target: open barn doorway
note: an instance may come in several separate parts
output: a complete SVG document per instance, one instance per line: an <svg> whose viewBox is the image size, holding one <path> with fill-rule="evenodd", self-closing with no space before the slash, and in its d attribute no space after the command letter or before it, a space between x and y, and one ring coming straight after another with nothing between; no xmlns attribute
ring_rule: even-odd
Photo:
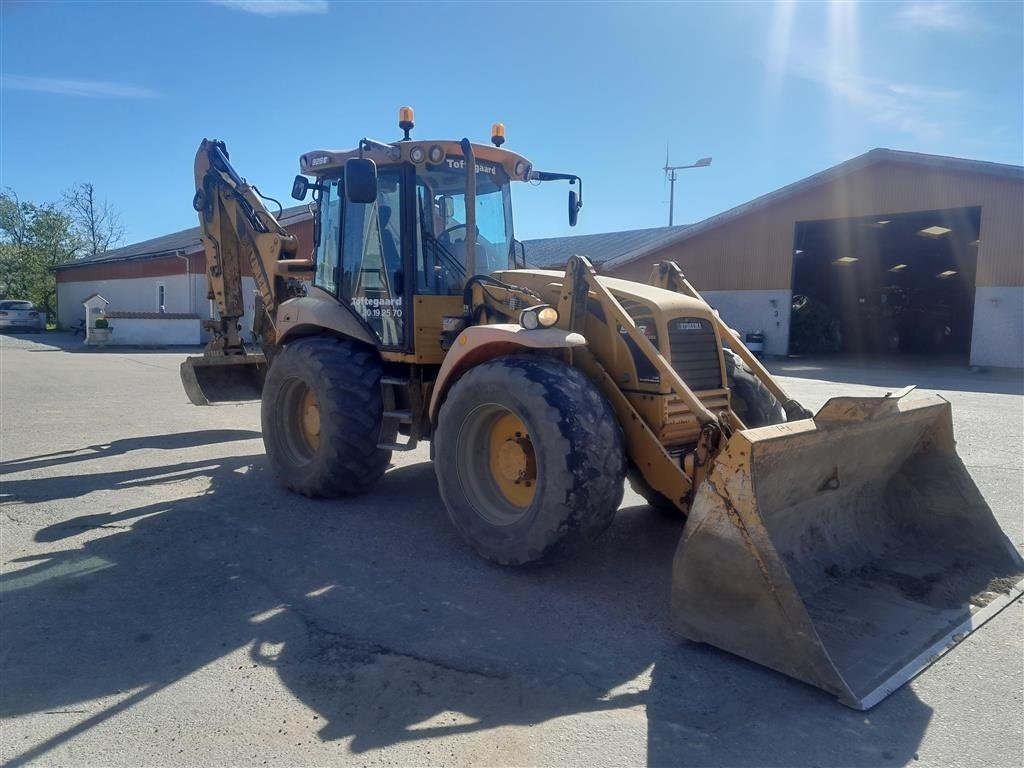
<svg viewBox="0 0 1024 768"><path fill-rule="evenodd" d="M967 359L970 349L981 208L974 207L796 223L794 244L793 303L790 332L790 354L843 353L857 355L939 355Z"/></svg>

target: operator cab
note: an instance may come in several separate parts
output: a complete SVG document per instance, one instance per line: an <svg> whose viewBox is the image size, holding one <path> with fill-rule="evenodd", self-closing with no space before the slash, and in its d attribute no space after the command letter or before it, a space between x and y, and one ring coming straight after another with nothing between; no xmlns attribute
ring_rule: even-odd
<svg viewBox="0 0 1024 768"><path fill-rule="evenodd" d="M525 267L523 245L514 239L510 181L566 179L575 185L579 177L562 174L537 174L526 159L499 146L504 142L504 125L493 125L491 146L451 141L412 141L407 137L413 125L411 108L402 108L399 120L407 138L390 144L364 139L354 151L313 151L300 157L301 174L293 185L293 197L302 200L311 188L317 205L317 246L314 285L350 306L388 350L412 351L412 296L462 296L467 280L474 275ZM475 157L475 174L467 173L467 149ZM583 205L573 191L570 206ZM472 217L473 247L467 247ZM466 206L474 198L472 216Z"/></svg>

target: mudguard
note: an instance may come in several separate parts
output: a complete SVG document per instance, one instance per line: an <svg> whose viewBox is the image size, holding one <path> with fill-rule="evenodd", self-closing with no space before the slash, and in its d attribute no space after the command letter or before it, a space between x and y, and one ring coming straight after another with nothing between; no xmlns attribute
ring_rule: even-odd
<svg viewBox="0 0 1024 768"><path fill-rule="evenodd" d="M433 388L429 412L431 422L436 422L437 413L449 388L466 370L489 359L530 349L564 349L586 345L586 339L581 334L554 327L528 330L517 324L491 324L470 327L461 332L444 359Z"/></svg>

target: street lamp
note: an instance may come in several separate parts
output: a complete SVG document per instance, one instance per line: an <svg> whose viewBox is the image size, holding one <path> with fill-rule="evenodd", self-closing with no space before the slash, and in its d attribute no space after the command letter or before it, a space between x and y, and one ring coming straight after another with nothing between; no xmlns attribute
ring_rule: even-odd
<svg viewBox="0 0 1024 768"><path fill-rule="evenodd" d="M668 166L668 153L666 153L666 162L664 169L667 179L671 182L670 193L670 203L669 226L673 226L674 206L674 186L676 179L676 171L684 169L695 168L710 166L712 158L708 157L700 159L691 165L673 166Z"/></svg>

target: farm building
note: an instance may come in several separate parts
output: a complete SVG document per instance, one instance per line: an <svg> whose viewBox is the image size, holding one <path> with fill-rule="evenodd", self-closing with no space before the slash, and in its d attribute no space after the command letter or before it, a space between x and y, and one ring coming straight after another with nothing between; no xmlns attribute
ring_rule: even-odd
<svg viewBox="0 0 1024 768"><path fill-rule="evenodd" d="M97 293L107 301L107 314L122 332L113 334L118 343L171 344L202 342L206 335L191 339L188 334L198 333L198 320L214 318L216 310L208 296L205 253L197 227L60 265L56 270L58 315L61 326L70 329L85 317L84 300ZM308 206L303 205L284 209L279 222L299 239L299 254L311 254L313 250L313 228ZM243 265L243 291L247 301L246 316L252 318L255 284L247 265ZM126 323L121 320L145 320L146 338L126 338L124 332L140 323Z"/></svg>
<svg viewBox="0 0 1024 768"><path fill-rule="evenodd" d="M697 288L733 327L744 333L763 332L768 354L832 351L855 354L936 354L977 366L1024 367L1024 167L882 149L877 149L693 225L526 241L527 261L538 266L559 267L574 253L588 256L604 275L647 281L654 262L676 260Z"/></svg>

